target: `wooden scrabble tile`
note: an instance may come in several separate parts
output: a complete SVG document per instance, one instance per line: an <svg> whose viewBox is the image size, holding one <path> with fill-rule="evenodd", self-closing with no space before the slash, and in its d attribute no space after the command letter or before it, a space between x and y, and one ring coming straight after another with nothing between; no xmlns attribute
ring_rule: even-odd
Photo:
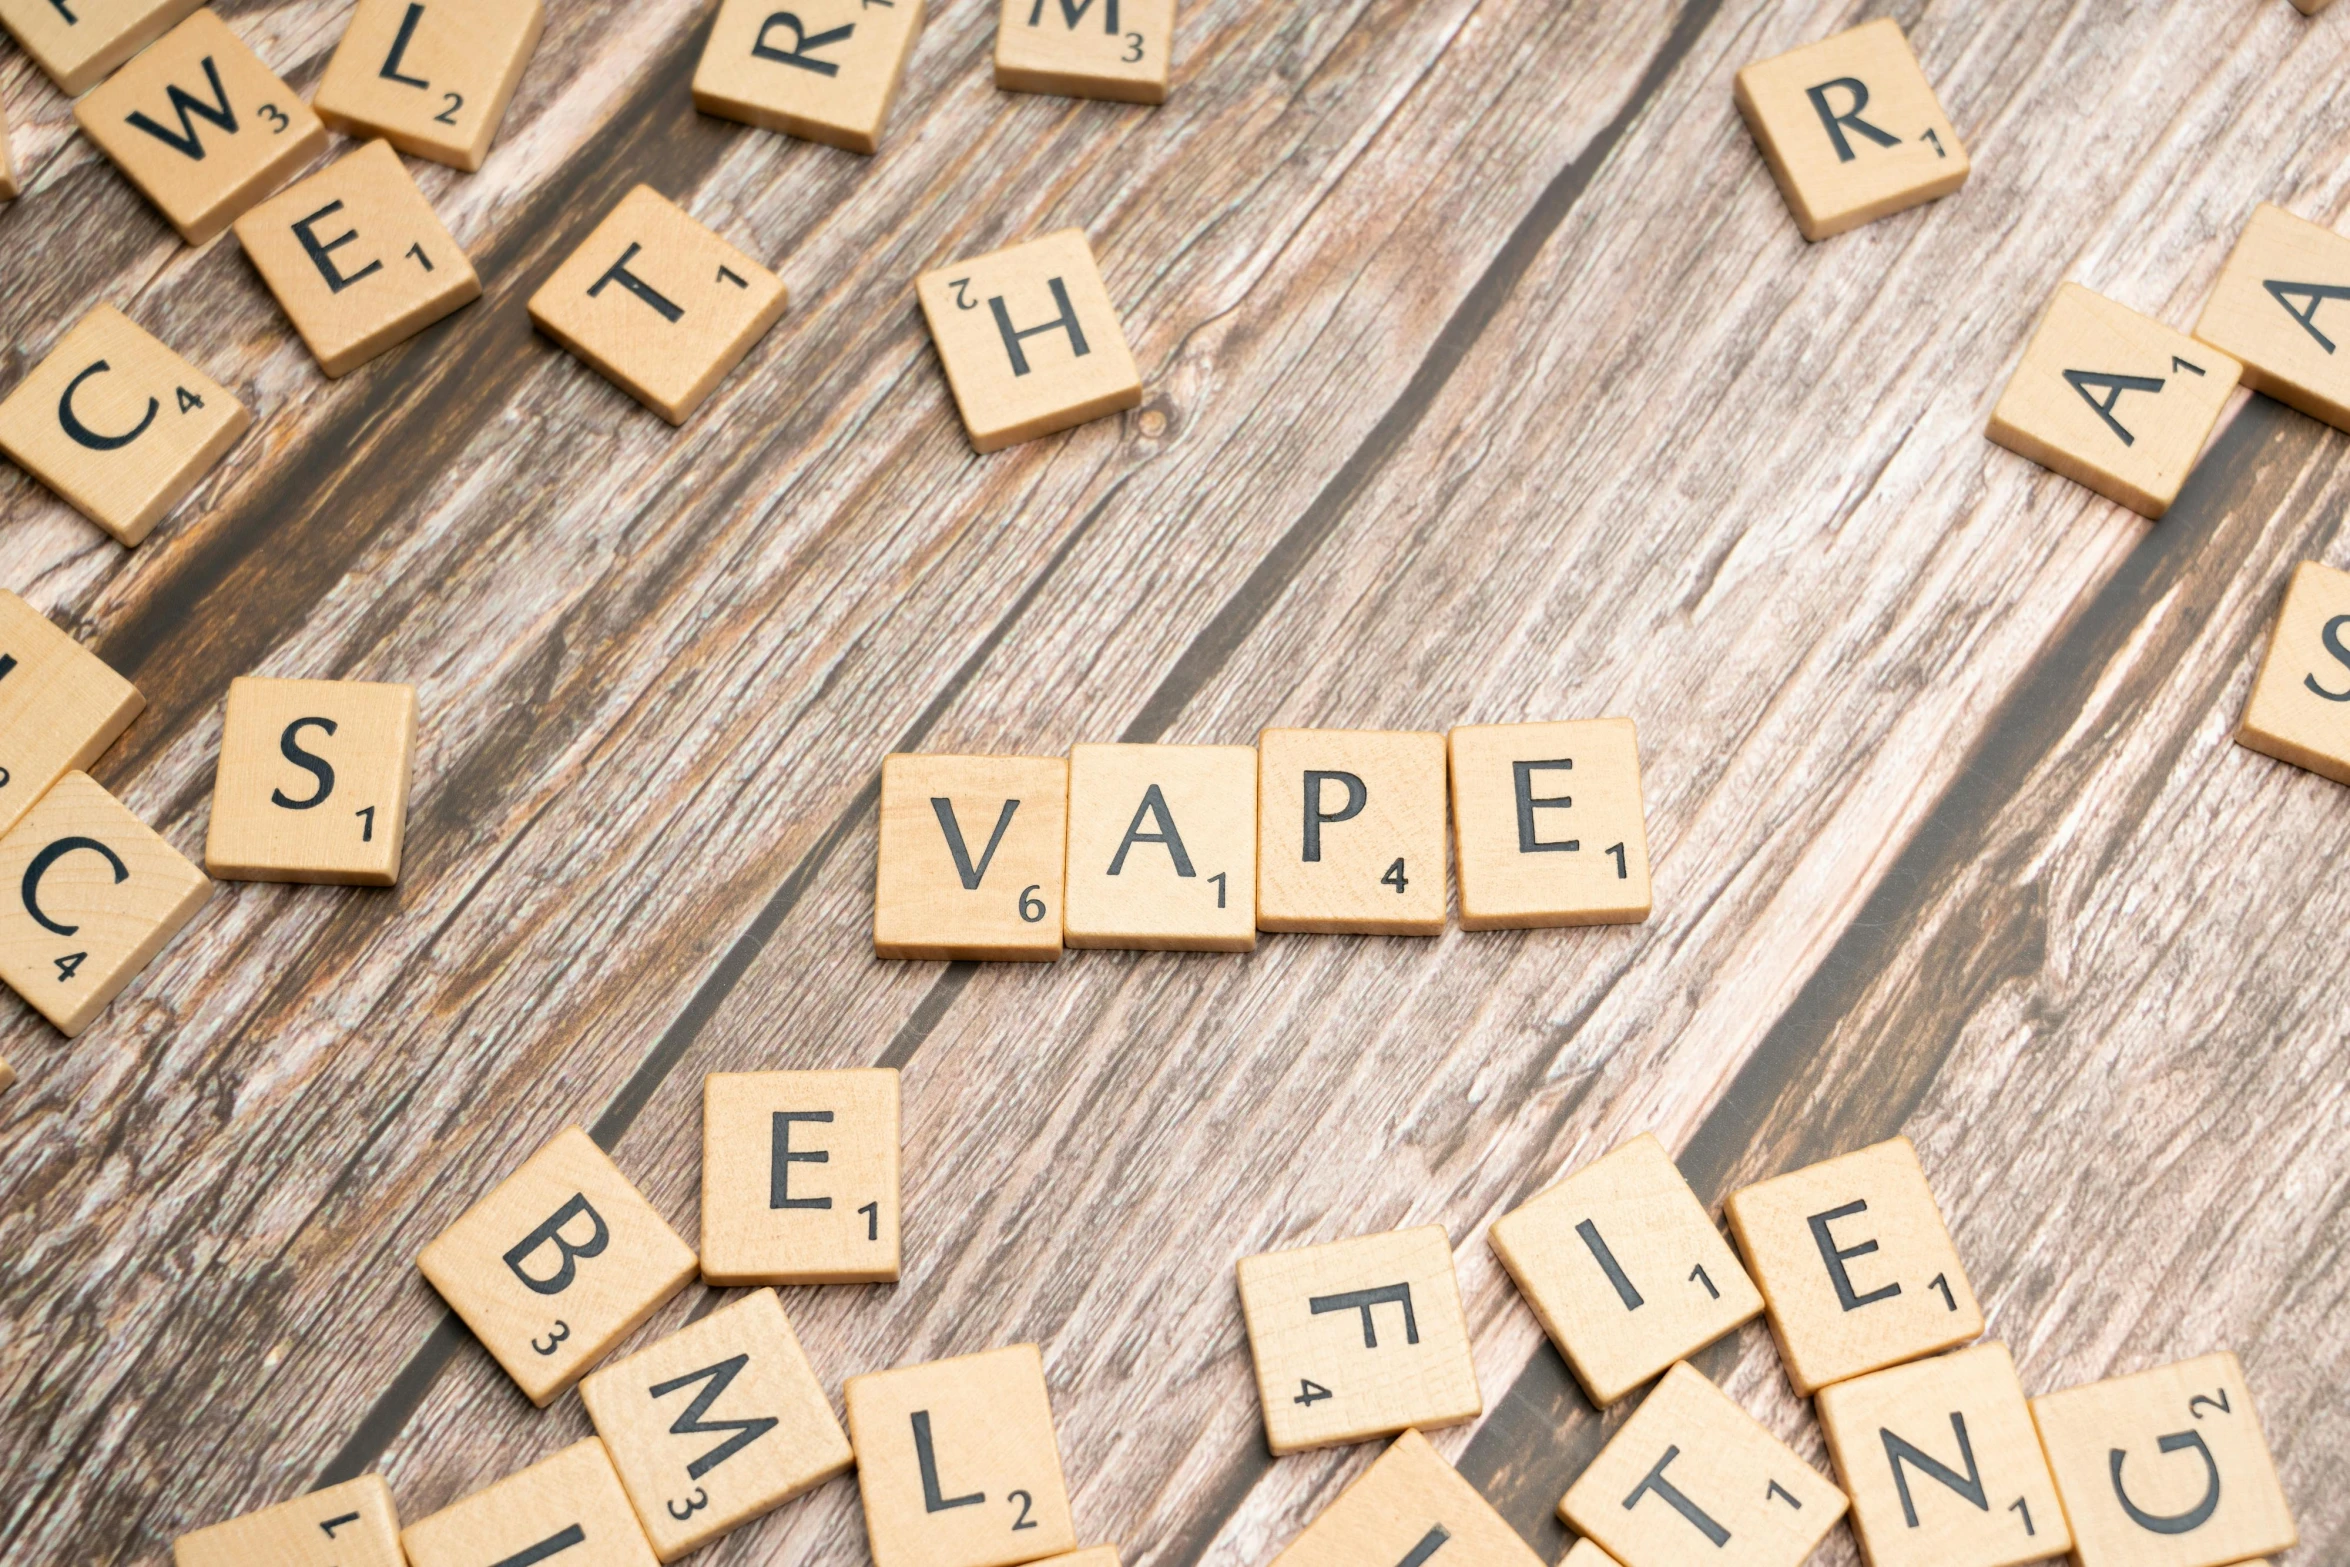
<svg viewBox="0 0 2350 1567"><path fill-rule="evenodd" d="M211 875L229 879L387 886L397 882L415 735L415 687L391 683L239 677L229 687L205 861Z"/></svg>
<svg viewBox="0 0 2350 1567"><path fill-rule="evenodd" d="M173 1544L174 1567L406 1567L399 1543L399 1526L391 1492L383 1476L372 1474L311 1492L299 1498L180 1536Z"/></svg>
<svg viewBox="0 0 2350 1567"><path fill-rule="evenodd" d="M2241 746L2350 784L2350 574L2315 562L2303 562L2295 569L2235 739Z"/></svg>
<svg viewBox="0 0 2350 1567"><path fill-rule="evenodd" d="M1622 1567L1597 1544L1589 1539L1577 1539L1570 1546L1567 1552L1560 1560L1558 1567Z"/></svg>
<svg viewBox="0 0 2350 1567"><path fill-rule="evenodd" d="M926 273L917 278L917 295L973 448L986 454L1140 404L1140 376L1084 233L1070 229Z"/></svg>
<svg viewBox="0 0 2350 1567"><path fill-rule="evenodd" d="M399 1536L410 1567L531 1567L548 1561L560 1567L652 1567L656 1559L639 1525L602 1441L590 1436L408 1527Z"/></svg>
<svg viewBox="0 0 2350 1567"><path fill-rule="evenodd" d="M1966 1342L1981 1333L1985 1321L1910 1141L1898 1137L1740 1189L1725 1204L1732 1231L1762 1293L1789 1380L1798 1394Z"/></svg>
<svg viewBox="0 0 2350 1567"><path fill-rule="evenodd" d="M885 0L880 12L860 0L799 0L792 10L778 10L767 0L723 0L691 85L695 104L706 113L861 153L875 152L924 15L924 0Z"/></svg>
<svg viewBox="0 0 2350 1567"><path fill-rule="evenodd" d="M1238 1265L1238 1282L1270 1449L1275 1455L1387 1435L1412 1427L1437 1428L1474 1418L1482 1408L1448 1237L1440 1226L1427 1226L1242 1258Z"/></svg>
<svg viewBox="0 0 2350 1567"><path fill-rule="evenodd" d="M201 8L73 107L78 125L193 246L210 240L324 149L327 131L314 113L212 10Z"/></svg>
<svg viewBox="0 0 2350 1567"><path fill-rule="evenodd" d="M544 1408L694 1276L695 1255L584 1131L574 1126L563 1131L423 1248L417 1261L425 1276L535 1404Z"/></svg>
<svg viewBox="0 0 2350 1567"><path fill-rule="evenodd" d="M702 1276L713 1285L850 1283L896 1280L900 1266L900 1082L896 1068L718 1073L706 1076L702 1174Z"/></svg>
<svg viewBox="0 0 2350 1567"><path fill-rule="evenodd" d="M1446 737L1432 732L1265 729L1258 740L1257 925L1267 931L1442 934L1446 917Z"/></svg>
<svg viewBox="0 0 2350 1567"><path fill-rule="evenodd" d="M1627 1567L1673 1567L1697 1559L1727 1567L1799 1567L1847 1510L1846 1497L1699 1372L1684 1362L1675 1364L1570 1488L1558 1506L1561 1517Z"/></svg>
<svg viewBox="0 0 2350 1567"><path fill-rule="evenodd" d="M2242 383L2339 428L2350 429L2350 309L2350 239L2263 202L2257 206L2215 284L2195 329L2195 337L2242 362Z"/></svg>
<svg viewBox="0 0 2350 1567"><path fill-rule="evenodd" d="M1253 748L1230 746L1079 744L1070 751L1064 941L1069 947L1246 951L1255 945L1256 760Z"/></svg>
<svg viewBox="0 0 2350 1567"><path fill-rule="evenodd" d="M199 7L200 0L53 0L0 0L0 22L68 97L83 94Z"/></svg>
<svg viewBox="0 0 2350 1567"><path fill-rule="evenodd" d="M110 305L100 304L70 330L0 405L0 450L125 545L136 545L182 500L250 426L251 415L235 397Z"/></svg>
<svg viewBox="0 0 2350 1567"><path fill-rule="evenodd" d="M2071 1540L2008 1349L1996 1341L1836 1384L1819 1392L1815 1406L1843 1490L1850 1499L1852 1525L1868 1567L2008 1567L2063 1554Z"/></svg>
<svg viewBox="0 0 2350 1567"><path fill-rule="evenodd" d="M1040 1352L1032 1343L850 1378L844 1393L874 1567L1006 1567L1073 1550L1076 1542L1052 1421Z"/></svg>
<svg viewBox="0 0 2350 1567"><path fill-rule="evenodd" d="M1062 952L1062 906L1066 844L1068 762L1061 758L897 754L884 758L880 799L874 937L876 953L883 958L1055 961Z"/></svg>
<svg viewBox="0 0 2350 1567"><path fill-rule="evenodd" d="M1417 1430L1406 1430L1274 1559L1272 1567L1514 1567L1539 1567L1539 1560L1516 1532ZM1584 1567L1571 1555L1561 1567Z"/></svg>
<svg viewBox="0 0 2350 1567"><path fill-rule="evenodd" d="M2237 1358L2220 1351L2145 1372L2070 1389L2031 1400L2031 1411L2071 1533L2076 1567L2218 1567L2293 1547L2298 1535Z"/></svg>
<svg viewBox="0 0 2350 1567"><path fill-rule="evenodd" d="M1635 727L1630 719L1614 718L1568 722L1457 727L1448 736L1462 927L1473 930L1640 922L1651 912L1651 887Z"/></svg>
<svg viewBox="0 0 2350 1567"><path fill-rule="evenodd" d="M235 226L241 244L327 376L338 377L389 350L480 296L482 288L468 258L446 231L387 141L366 144L243 216Z"/></svg>
<svg viewBox="0 0 2350 1567"><path fill-rule="evenodd" d="M852 1467L850 1444L772 1289L758 1289L649 1347L591 1374L581 1382L581 1396L657 1556L668 1563Z"/></svg>
<svg viewBox="0 0 2350 1567"><path fill-rule="evenodd" d="M2236 360L2078 285L2062 285L1997 404L1987 431L1990 439L2150 518L2161 517L2184 484L2242 371Z"/></svg>
<svg viewBox="0 0 2350 1567"><path fill-rule="evenodd" d="M787 307L787 290L780 279L648 187L640 184L628 194L531 298L528 310L535 325L670 423L681 424L775 323Z"/></svg>
<svg viewBox="0 0 2350 1567"><path fill-rule="evenodd" d="M67 772L0 840L0 884L10 895L0 900L0 978L69 1037L79 1034L211 897L211 882L85 773Z"/></svg>
<svg viewBox="0 0 2350 1567"><path fill-rule="evenodd" d="M0 833L6 833L62 776L89 768L143 709L145 700L132 685L17 595L0 589Z"/></svg>
<svg viewBox="0 0 2350 1567"><path fill-rule="evenodd" d="M1968 178L1969 159L1897 22L1884 18L1741 69L1735 77L1734 96L1806 240L1817 241L1955 191Z"/></svg>
<svg viewBox="0 0 2350 1567"><path fill-rule="evenodd" d="M313 107L327 126L356 139L379 135L400 151L467 171L481 168L543 29L545 11L539 0L360 0L314 94Z"/></svg>
<svg viewBox="0 0 2350 1567"><path fill-rule="evenodd" d="M1169 88L1176 0L1066 0L1001 0L995 58L995 83L1001 89L1154 105L1165 102Z"/></svg>
<svg viewBox="0 0 2350 1567"><path fill-rule="evenodd" d="M1569 1176L1490 1226L1489 1242L1593 1402L1604 1408L1674 1363L1762 1313L1763 1299L1662 1144L1645 1132Z"/></svg>

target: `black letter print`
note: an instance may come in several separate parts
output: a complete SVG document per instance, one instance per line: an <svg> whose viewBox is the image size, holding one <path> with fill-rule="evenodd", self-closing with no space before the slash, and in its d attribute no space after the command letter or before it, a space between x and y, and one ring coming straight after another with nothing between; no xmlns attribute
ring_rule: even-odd
<svg viewBox="0 0 2350 1567"><path fill-rule="evenodd" d="M405 13L392 46L379 72L381 78L423 89L430 87L429 81L402 75L399 68L419 22L424 14L424 5L411 2Z"/></svg>
<svg viewBox="0 0 2350 1567"><path fill-rule="evenodd" d="M1359 776L1349 772L1308 770L1304 774L1304 816L1302 858L1306 863L1318 863L1321 858L1321 829L1323 825L1348 821L1361 813L1367 802L1367 790ZM1325 813L1320 809L1325 782L1336 782L1344 790L1345 802L1336 813Z"/></svg>
<svg viewBox="0 0 2350 1567"><path fill-rule="evenodd" d="M60 397L58 412L61 426L69 437L86 448L102 451L118 449L131 443L147 429L160 409L157 401L150 395L144 415L132 429L120 436L107 436L90 429L74 414L73 403L75 394L86 380L110 370L109 362L102 359L87 367L73 378Z"/></svg>
<svg viewBox="0 0 2350 1567"><path fill-rule="evenodd" d="M793 1150L789 1144L789 1129L793 1122L830 1123L835 1119L832 1111L777 1111L772 1113L770 1209L831 1209L831 1197L791 1197L788 1191L788 1165L793 1162L829 1163L828 1150Z"/></svg>
<svg viewBox="0 0 2350 1567"><path fill-rule="evenodd" d="M1920 1527L1904 1464L1913 1464L1923 1475L1935 1480L1988 1514L1989 1508L1962 1414L1954 1410L1950 1417L1965 1469L1964 1475L1933 1458L1887 1429L1880 1428L1881 1438L1896 1481L1908 1528Z"/></svg>
<svg viewBox="0 0 2350 1567"><path fill-rule="evenodd" d="M2299 323L2329 355L2335 352L2336 344L2314 325L2314 316L2324 300L2350 300L2350 287L2274 280L2265 280L2263 286L2281 307ZM2307 300L2306 309L2297 309L2292 301L2296 297Z"/></svg>
<svg viewBox="0 0 2350 1567"><path fill-rule="evenodd" d="M670 1434L685 1435L729 1433L726 1440L687 1463L688 1478L695 1481L780 1424L776 1417L704 1420L711 1407L749 1363L747 1352L648 1388L649 1395L657 1399L705 1380L708 1384L694 1395L685 1410L669 1425Z"/></svg>
<svg viewBox="0 0 2350 1567"><path fill-rule="evenodd" d="M1440 1525L1431 1527L1401 1560L1396 1567L1422 1567L1449 1540L1449 1533Z"/></svg>
<svg viewBox="0 0 2350 1567"><path fill-rule="evenodd" d="M1158 843L1167 846L1176 874L1182 878L1192 878L1196 873L1158 785L1154 783L1148 786L1136 814L1106 873L1114 877L1121 874L1129 849L1137 843ZM1154 819L1159 827L1157 832L1141 831L1146 816Z"/></svg>
<svg viewBox="0 0 2350 1567"><path fill-rule="evenodd" d="M1643 1299L1621 1268L1593 1221L1586 1219L1576 1223L1576 1232L1592 1254L1627 1310L1638 1310L1644 1303Z"/></svg>
<svg viewBox="0 0 2350 1567"><path fill-rule="evenodd" d="M1094 0L1059 0L1060 12L1067 28L1072 31L1077 29ZM1111 36L1118 34L1119 0L1105 0L1105 33ZM1035 0L1028 23L1032 27L1040 25L1046 0Z"/></svg>
<svg viewBox="0 0 2350 1567"><path fill-rule="evenodd" d="M1644 1478L1623 1501L1623 1508L1629 1512L1646 1494L1653 1492L1691 1523L1716 1547L1726 1546L1731 1537L1728 1531L1664 1477L1664 1470L1680 1454L1679 1446L1668 1446L1664 1453Z"/></svg>
<svg viewBox="0 0 2350 1567"><path fill-rule="evenodd" d="M1532 793L1532 777L1537 770L1572 770L1571 758L1546 761L1513 761L1513 770L1520 853L1579 851L1579 840L1571 839L1554 842L1542 842L1538 837L1534 812L1538 808L1569 808L1573 802L1570 795L1535 798Z"/></svg>
<svg viewBox="0 0 2350 1567"><path fill-rule="evenodd" d="M808 51L846 40L854 33L854 23L811 35L807 34L800 19L791 12L776 12L764 20L751 51L755 57L793 65L827 77L837 76L840 67L837 63L811 57ZM779 26L790 29L793 40L790 49L779 49L768 44L768 33Z"/></svg>
<svg viewBox="0 0 2350 1567"><path fill-rule="evenodd" d="M2221 1477L2217 1465L2199 1432L2190 1430L2158 1437L2156 1446L2164 1454L2191 1449L2201 1457L2206 1471L2206 1486L2202 1498L2190 1508L2176 1514L2160 1515L2143 1511L2129 1496L2123 1483L2124 1449L2116 1447L2109 1450L2109 1470L2112 1487L2124 1511L2134 1523L2151 1532L2166 1535L2188 1534L2210 1519L2221 1497Z"/></svg>
<svg viewBox="0 0 2350 1567"><path fill-rule="evenodd" d="M984 1503L985 1493L974 1493L952 1498L945 1497L941 1490L932 1438L929 1411L912 1411L911 1421L926 1510L930 1513Z"/></svg>
<svg viewBox="0 0 2350 1567"><path fill-rule="evenodd" d="M2350 625L2350 614L2331 618L2322 630L2322 637L2326 651L2346 666L2350 666L2350 647L2345 646L2341 634L2344 627ZM2350 701L2350 689L2338 694L2327 690L2320 684L2314 674L2307 674L2304 682L2307 689L2326 700L2334 702Z"/></svg>
<svg viewBox="0 0 2350 1567"><path fill-rule="evenodd" d="M946 797L932 797L931 801L964 890L978 890L994 854L1021 802L1017 798L1005 801L984 851L975 866L971 860L951 800Z"/></svg>
<svg viewBox="0 0 2350 1567"><path fill-rule="evenodd" d="M2126 446L2134 444L2134 435L2115 418L2114 407L2123 391L2161 392L2165 382L2160 378L2118 375L2072 370L2065 370L2063 376ZM2092 394L2092 387L2106 392L2102 400Z"/></svg>
<svg viewBox="0 0 2350 1567"><path fill-rule="evenodd" d="M1409 1345L1419 1342L1409 1286L1407 1282L1308 1299L1310 1310L1315 1315L1352 1309L1359 1309L1365 1348L1377 1348L1373 1309L1378 1303L1400 1304Z"/></svg>
<svg viewBox="0 0 2350 1567"><path fill-rule="evenodd" d="M70 836L52 842L41 850L28 865L21 882L21 898L26 911L38 924L56 934L70 936L78 932L79 926L61 924L50 918L41 908L38 901L39 884L48 869L65 855L80 850L88 850L102 855L113 869L115 885L129 878L127 866L111 848L96 839L82 836Z"/></svg>
<svg viewBox="0 0 2350 1567"><path fill-rule="evenodd" d="M200 135L191 122L191 115L211 123L226 133L236 134L238 125L213 59L206 55L201 63L216 102L206 105L175 84L167 85L168 98L181 130L176 135L141 111L130 114L126 122L147 133L194 161L202 161L206 155Z"/></svg>
<svg viewBox="0 0 2350 1567"><path fill-rule="evenodd" d="M346 275L341 273L331 258L330 252L358 239L356 231L351 230L331 241L320 242L312 231L312 225L344 208L339 198L292 225L292 231L330 288L330 293L337 293L381 269L381 259L371 261L357 272Z"/></svg>
<svg viewBox="0 0 2350 1567"><path fill-rule="evenodd" d="M1871 1239L1849 1248L1838 1249L1829 1227L1834 1220L1867 1211L1865 1199L1857 1201L1808 1217L1807 1222L1832 1281L1841 1309L1848 1312L1875 1301L1900 1295L1902 1287L1896 1282L1864 1294L1856 1294L1845 1265L1846 1259L1871 1254L1879 1249L1877 1241Z"/></svg>
<svg viewBox="0 0 2350 1567"><path fill-rule="evenodd" d="M684 312L681 308L627 270L627 263L640 252L642 246L632 241L617 262L586 291L588 297L597 297L607 284L615 281L649 305L666 320L673 323L681 319Z"/></svg>
<svg viewBox="0 0 2350 1567"><path fill-rule="evenodd" d="M1074 357L1086 357L1090 351L1062 279L1055 276L1048 280L1048 288L1061 314L1035 327L1015 330L1002 296L990 297L989 305L1010 360L1015 376L1025 376L1031 369L1021 343L1027 338L1056 330L1066 330Z"/></svg>
<svg viewBox="0 0 2350 1567"><path fill-rule="evenodd" d="M491 1567L531 1567L567 1550L585 1543L586 1537L581 1525L574 1523L566 1528L495 1563Z"/></svg>
<svg viewBox="0 0 2350 1567"><path fill-rule="evenodd" d="M317 787L310 797L298 800L273 787L270 801L279 807L294 810L310 809L323 801L333 792L335 778L333 768L325 759L302 749L298 740L302 728L315 726L331 737L336 731L336 725L332 720L321 717L303 717L291 722L281 734L281 753L288 761L312 774L317 779Z"/></svg>
<svg viewBox="0 0 2350 1567"><path fill-rule="evenodd" d="M1847 127L1880 146L1891 147L1900 145L1900 139L1859 117L1869 101L1869 90L1859 79L1846 77L1833 80L1807 89L1807 94L1831 140L1840 162L1854 162L1856 155L1844 133ZM1828 103L1829 90L1841 88L1850 94L1852 101L1845 113L1837 114Z"/></svg>
<svg viewBox="0 0 2350 1567"><path fill-rule="evenodd" d="M605 1223L583 1194L575 1194L550 1218L504 1254L504 1261L517 1278L533 1291L546 1296L562 1293L574 1281L575 1259L596 1257L605 1250L610 1236ZM523 1265L538 1248L551 1243L559 1250L560 1266L552 1276L542 1279L526 1271ZM566 1225L584 1215L594 1227L590 1239L575 1245L561 1233Z"/></svg>

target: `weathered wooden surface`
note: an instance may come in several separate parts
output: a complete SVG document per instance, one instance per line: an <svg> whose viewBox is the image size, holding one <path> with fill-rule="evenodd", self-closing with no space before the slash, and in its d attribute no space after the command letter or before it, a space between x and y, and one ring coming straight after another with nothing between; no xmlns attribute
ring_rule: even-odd
<svg viewBox="0 0 2350 1567"><path fill-rule="evenodd" d="M1165 109L999 95L988 82L993 0L938 5L881 157L865 160L695 116L699 5L558 6L498 149L478 176L413 165L486 281L484 301L344 382L323 382L229 240L188 253L93 152L20 54L0 65L29 195L0 213L9 381L95 299L118 302L252 402L261 422L193 506L126 553L12 471L0 476L0 578L92 639L152 704L98 774L188 853L200 850L226 682L242 672L414 679L424 711L408 862L398 891L230 887L88 1035L68 1046L12 1001L0 1045L24 1080L0 1100L0 1561L160 1561L174 1533L375 1466L415 1518L586 1431L576 1399L537 1413L444 1314L411 1262L424 1240L561 1124L585 1122L690 1237L705 1071L888 1061L906 1068L907 1276L898 1286L786 1292L824 1378L1029 1337L1044 1344L1080 1530L1145 1567L1262 1562L1369 1457L1366 1448L1271 1461L1261 1440L1230 1264L1260 1248L1433 1220L1455 1235L1489 1413L1440 1443L1548 1555L1555 1498L1605 1435L1482 1243L1483 1224L1567 1166L1654 1127L1706 1193L1903 1129L1917 1138L1998 1334L2037 1390L2226 1346L2242 1352L2305 1535L2297 1562L2350 1554L2350 1359L2341 845L2350 794L2227 740L2290 564L2345 560L2350 439L2255 399L2156 528L1982 441L1979 428L2044 299L2064 276L2185 323L2257 199L2339 223L2350 205L2350 20L2267 1L1896 6L1977 162L1956 198L1806 247L1729 103L1734 68L1878 8L1547 0L1189 0ZM891 747L1058 751L1077 738L1244 741L1267 722L1422 725L1600 713L1640 721L1658 894L1645 927L1410 939L1270 937L1249 957L1076 954L1052 970L878 963L868 953L876 764ZM783 271L795 308L695 420L675 433L529 330L522 301L589 225L645 180ZM910 297L920 267L1069 222L1091 234L1149 387L1141 411L988 459L969 455ZM706 1561L862 1559L854 1486L843 1481L712 1548ZM1822 1447L1757 1328L1707 1353L1706 1368L1819 1462ZM347 7L225 8L297 87L313 85ZM713 1301L693 1287L647 1333Z"/></svg>

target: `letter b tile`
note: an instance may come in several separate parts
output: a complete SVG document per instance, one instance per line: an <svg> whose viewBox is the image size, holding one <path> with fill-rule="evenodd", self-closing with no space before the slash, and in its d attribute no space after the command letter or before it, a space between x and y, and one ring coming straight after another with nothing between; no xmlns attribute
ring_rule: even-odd
<svg viewBox="0 0 2350 1567"><path fill-rule="evenodd" d="M2225 1351L2032 1399L2031 1410L2072 1533L2076 1567L2218 1567L2293 1547L2298 1535L2236 1356Z"/></svg>
<svg viewBox="0 0 2350 1567"><path fill-rule="evenodd" d="M973 448L986 454L1140 404L1142 392L1138 371L1090 247L1082 231L1071 228L918 276L917 295Z"/></svg>
<svg viewBox="0 0 2350 1567"><path fill-rule="evenodd" d="M1440 1226L1425 1226L1244 1258L1238 1263L1238 1282L1269 1444L1275 1455L1467 1421L1483 1409L1448 1239Z"/></svg>
<svg viewBox="0 0 2350 1567"><path fill-rule="evenodd" d="M1790 1382L1799 1394L1967 1341L1982 1332L1984 1320L1915 1152L1907 1138L1896 1138L1743 1188L1725 1202L1732 1231L1765 1298L1771 1324Z"/></svg>
<svg viewBox="0 0 2350 1567"><path fill-rule="evenodd" d="M391 886L398 878L416 723L415 688L396 683L239 677L229 687L206 855L207 871L226 879Z"/></svg>
<svg viewBox="0 0 2350 1567"><path fill-rule="evenodd" d="M1449 742L1461 923L1468 930L1640 922L1651 912L1651 888L1635 727L1630 719L1610 718L1588 721L1455 727Z"/></svg>
<svg viewBox="0 0 2350 1567"><path fill-rule="evenodd" d="M695 1275L696 1256L585 1132L575 1126L562 1132L422 1249L417 1262L430 1282L532 1401L544 1408Z"/></svg>
<svg viewBox="0 0 2350 1567"><path fill-rule="evenodd" d="M895 754L883 761L879 817L874 938L876 953L883 958L1052 961L1061 955L1068 763L1060 758Z"/></svg>

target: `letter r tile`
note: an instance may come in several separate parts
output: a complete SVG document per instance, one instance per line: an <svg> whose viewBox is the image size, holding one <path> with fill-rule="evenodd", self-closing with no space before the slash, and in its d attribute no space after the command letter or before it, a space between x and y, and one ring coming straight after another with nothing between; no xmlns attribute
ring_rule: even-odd
<svg viewBox="0 0 2350 1567"><path fill-rule="evenodd" d="M1062 953L1068 763L1062 758L894 754L883 761L879 816L874 935L876 954L882 958L1055 961Z"/></svg>
<svg viewBox="0 0 2350 1567"><path fill-rule="evenodd" d="M862 153L875 153L924 14L923 0L898 0L879 10L858 0L799 0L789 9L780 9L770 0L723 0L691 85L697 108L709 114Z"/></svg>
<svg viewBox="0 0 2350 1567"><path fill-rule="evenodd" d="M425 1276L535 1404L544 1407L583 1375L695 1275L697 1257L585 1132L575 1126L562 1132L425 1246L417 1261Z"/></svg>
<svg viewBox="0 0 2350 1567"><path fill-rule="evenodd" d="M1798 1394L1966 1342L1982 1332L1984 1320L1911 1142L1899 1137L1740 1189L1725 1204L1732 1231L1762 1293L1789 1380Z"/></svg>

